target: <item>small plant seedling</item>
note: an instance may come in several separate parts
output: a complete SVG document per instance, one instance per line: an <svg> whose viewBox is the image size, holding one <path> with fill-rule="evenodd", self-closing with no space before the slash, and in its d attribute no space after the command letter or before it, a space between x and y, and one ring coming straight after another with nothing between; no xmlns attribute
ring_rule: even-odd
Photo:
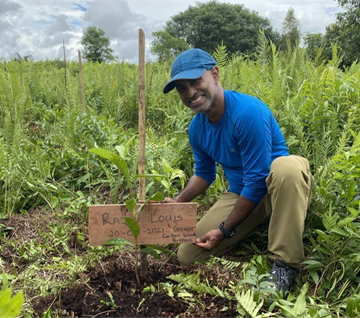
<svg viewBox="0 0 360 318"><path fill-rule="evenodd" d="M126 206L129 211L133 214L133 218L129 217L125 217L125 222L134 237L135 243L134 247L136 251L138 251L137 255L139 264L139 255L144 252L149 253L157 258L159 254L148 246L138 245L138 237L140 232L140 228L138 222L138 215L145 205L152 201L159 202L164 201L164 196L161 192L157 192L149 198L143 203L141 203L140 207L135 211L137 204L136 199L132 198L126 201ZM125 158L126 153L126 149L121 151L120 152L118 148L119 156L105 149L99 148L93 148L88 151L93 153L103 158L111 161L119 170L119 172L122 172L126 180L126 184L132 194L131 188L129 168ZM141 270L141 277L145 276L147 265L142 263L146 262L146 257L145 257L140 260ZM111 245L116 245L116 239L113 239L106 242L106 245L113 244ZM135 272L138 283L140 282L138 272L137 265ZM157 177L160 175L145 175L148 177ZM119 241L119 245L124 245L124 241L123 240ZM145 176L137 175L134 177L143 177ZM129 140L127 147L128 147L130 142Z"/></svg>

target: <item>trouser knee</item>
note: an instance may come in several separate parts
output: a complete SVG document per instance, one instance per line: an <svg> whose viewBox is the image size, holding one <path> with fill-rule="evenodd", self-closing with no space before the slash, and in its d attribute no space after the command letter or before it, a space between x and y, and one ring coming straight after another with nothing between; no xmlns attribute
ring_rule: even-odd
<svg viewBox="0 0 360 318"><path fill-rule="evenodd" d="M280 157L274 160L271 166L270 174L267 181L280 181L284 185L288 184L293 185L299 182L304 182L309 185L311 185L311 174L309 169L309 165L307 159L297 156L287 156L285 157Z"/></svg>
<svg viewBox="0 0 360 318"><path fill-rule="evenodd" d="M182 266L183 265L188 265L193 264L196 260L196 254L194 253L190 253L192 252L188 250L187 247L191 249L191 244L181 244L179 247L177 254L178 259Z"/></svg>

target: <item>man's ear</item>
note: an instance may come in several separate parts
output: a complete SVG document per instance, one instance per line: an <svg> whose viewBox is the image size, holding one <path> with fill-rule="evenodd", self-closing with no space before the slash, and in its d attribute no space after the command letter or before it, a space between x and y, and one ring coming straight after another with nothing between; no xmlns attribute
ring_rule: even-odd
<svg viewBox="0 0 360 318"><path fill-rule="evenodd" d="M219 75L219 70L218 66L215 65L211 70L211 73L213 78L216 83L219 82L220 74Z"/></svg>

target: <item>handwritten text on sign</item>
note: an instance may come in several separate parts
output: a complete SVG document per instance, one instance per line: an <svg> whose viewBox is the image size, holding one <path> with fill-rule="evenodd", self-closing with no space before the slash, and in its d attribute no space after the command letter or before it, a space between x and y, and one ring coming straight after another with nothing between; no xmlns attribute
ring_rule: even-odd
<svg viewBox="0 0 360 318"><path fill-rule="evenodd" d="M160 244L183 243L194 243L196 239L196 227L197 203L148 203L139 213L138 218L138 222L140 229L138 240L138 244ZM94 205L89 207L89 244L93 246L99 246L113 238L123 238L134 243L134 239L130 229L126 226L125 217L132 217L132 213L126 209L126 205Z"/></svg>

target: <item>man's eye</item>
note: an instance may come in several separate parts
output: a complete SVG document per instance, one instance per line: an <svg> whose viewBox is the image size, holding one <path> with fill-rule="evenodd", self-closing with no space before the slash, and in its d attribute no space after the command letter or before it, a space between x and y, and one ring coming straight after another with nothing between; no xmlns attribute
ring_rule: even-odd
<svg viewBox="0 0 360 318"><path fill-rule="evenodd" d="M178 92L183 91L184 87L180 86L176 86L176 88Z"/></svg>
<svg viewBox="0 0 360 318"><path fill-rule="evenodd" d="M198 78L196 79L192 79L190 82L191 85L193 85L199 82L200 79Z"/></svg>

